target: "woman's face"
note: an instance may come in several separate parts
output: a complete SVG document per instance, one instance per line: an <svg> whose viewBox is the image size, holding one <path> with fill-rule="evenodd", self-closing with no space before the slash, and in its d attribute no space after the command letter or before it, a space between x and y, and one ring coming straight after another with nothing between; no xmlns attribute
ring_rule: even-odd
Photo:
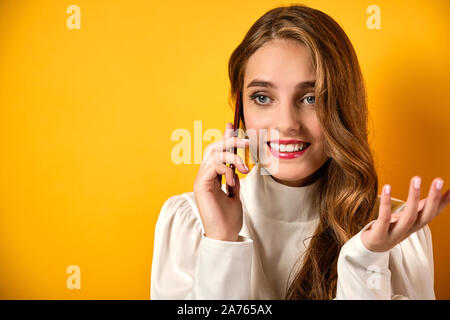
<svg viewBox="0 0 450 320"><path fill-rule="evenodd" d="M303 186L312 183L317 177L319 168L327 161L328 157L324 151L324 137L316 115L314 88L315 74L310 53L304 45L295 40L277 39L267 43L256 51L248 60L245 71L243 92L244 116L247 131L255 131L258 138L258 155L263 155L266 161L260 161L262 166L268 170L274 179L281 183L292 186ZM250 135L251 144L256 143ZM301 152L302 144L304 148Z"/></svg>

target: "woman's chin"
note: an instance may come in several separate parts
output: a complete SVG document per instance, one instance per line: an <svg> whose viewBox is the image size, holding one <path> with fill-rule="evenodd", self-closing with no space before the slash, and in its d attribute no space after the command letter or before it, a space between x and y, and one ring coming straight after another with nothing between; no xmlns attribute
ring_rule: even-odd
<svg viewBox="0 0 450 320"><path fill-rule="evenodd" d="M299 164L287 164L283 163L276 161L278 162L271 162L263 166L268 172L273 177L278 180L285 181L290 184L294 184L299 181L303 180L307 176L301 168L299 168Z"/></svg>

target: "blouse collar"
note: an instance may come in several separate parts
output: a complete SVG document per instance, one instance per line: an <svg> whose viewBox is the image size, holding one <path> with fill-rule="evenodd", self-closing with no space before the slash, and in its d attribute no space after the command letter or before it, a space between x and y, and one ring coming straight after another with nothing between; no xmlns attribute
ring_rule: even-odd
<svg viewBox="0 0 450 320"><path fill-rule="evenodd" d="M242 190L244 194L245 205L251 214L261 214L271 219L289 222L306 222L318 219L319 215L318 208L316 204L321 178L306 186L300 187L294 187L285 185L277 182L258 162L242 182Z"/></svg>

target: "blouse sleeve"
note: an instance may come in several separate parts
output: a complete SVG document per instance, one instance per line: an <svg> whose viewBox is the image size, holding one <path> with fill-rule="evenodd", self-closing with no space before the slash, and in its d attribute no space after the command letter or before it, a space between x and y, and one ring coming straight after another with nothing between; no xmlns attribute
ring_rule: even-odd
<svg viewBox="0 0 450 320"><path fill-rule="evenodd" d="M383 252L374 252L367 249L361 239L361 233L372 224L375 220L369 223L357 234L344 244L340 252L338 260L338 278L336 299L381 299L385 300L396 299L435 299L434 286L434 270L431 231L427 225L412 234L389 251ZM401 201L394 213L402 210L407 203Z"/></svg>
<svg viewBox="0 0 450 320"><path fill-rule="evenodd" d="M253 240L239 235L239 241L233 242L215 240L205 236L203 227L195 205L189 197L182 195L172 196L164 203L156 223L152 266L150 299L249 299L250 293L250 281L253 246Z"/></svg>

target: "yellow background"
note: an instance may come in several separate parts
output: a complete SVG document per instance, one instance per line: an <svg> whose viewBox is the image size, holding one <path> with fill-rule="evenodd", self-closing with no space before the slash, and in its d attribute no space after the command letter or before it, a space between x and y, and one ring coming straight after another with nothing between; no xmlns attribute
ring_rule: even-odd
<svg viewBox="0 0 450 320"><path fill-rule="evenodd" d="M202 120L203 132L211 128L224 129L226 121L232 121L233 115L228 102L229 86L227 68L229 56L252 24L269 9L290 2L267 1L80 1L0 1L0 299L149 299L154 226L163 202L172 195L190 191L199 166L195 164L176 165L171 162L170 151L177 143L170 140L171 133L180 127L189 130L194 141L194 120ZM406 199L409 180L415 174L422 176L425 197L432 179L439 176L445 179L444 188L450 187L450 86L450 35L449 1L332 1L303 1L329 14L341 24L355 46L367 82L372 126L372 143L376 156L381 185L391 183L394 197ZM430 224L433 235L437 297L450 299L450 235L450 208ZM66 26L67 6L77 4L81 10L81 30L69 30ZM381 30L368 30L366 8L373 3L381 7ZM81 269L81 290L68 290L66 267L77 264Z"/></svg>

